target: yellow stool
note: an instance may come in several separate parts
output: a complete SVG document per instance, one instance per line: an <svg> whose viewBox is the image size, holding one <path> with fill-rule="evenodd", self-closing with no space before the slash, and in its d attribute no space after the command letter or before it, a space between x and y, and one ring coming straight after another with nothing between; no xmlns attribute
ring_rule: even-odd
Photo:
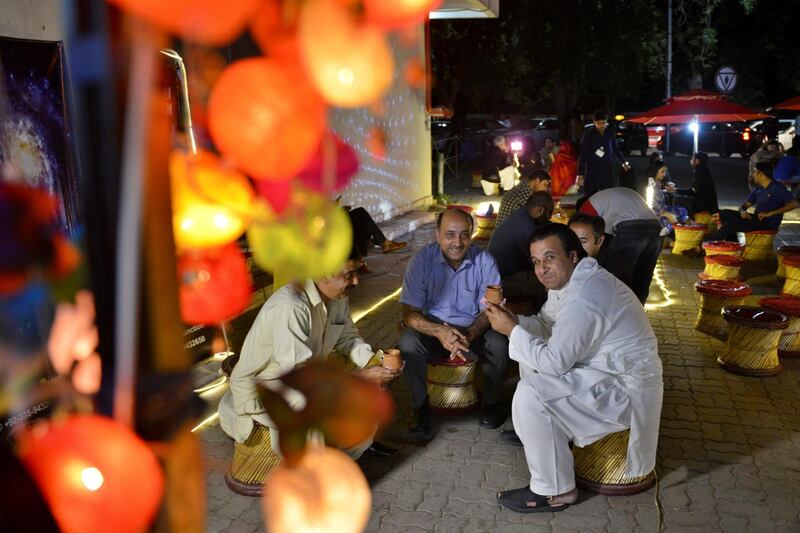
<svg viewBox="0 0 800 533"><path fill-rule="evenodd" d="M275 452L272 446L269 427L256 423L247 439L244 443L235 442L233 459L229 469L225 475L226 484L234 492L247 496L261 496L264 485L283 459Z"/></svg>
<svg viewBox="0 0 800 533"><path fill-rule="evenodd" d="M427 372L427 391L431 411L439 414L454 415L472 411L478 404L478 397L474 382L476 366L474 361L463 362L459 360L452 360L448 358L437 359L429 362Z"/></svg>
<svg viewBox="0 0 800 533"><path fill-rule="evenodd" d="M786 329L782 331L778 347L778 358L787 358L800 357L800 299L792 298L768 297L760 300L759 304L761 307L774 310L784 314L789 318L789 324Z"/></svg>
<svg viewBox="0 0 800 533"><path fill-rule="evenodd" d="M685 251L692 249L700 245L704 236L704 232L705 226L673 224L673 228L675 233L675 240L672 251L673 254L680 254Z"/></svg>
<svg viewBox="0 0 800 533"><path fill-rule="evenodd" d="M745 238L746 244L742 255L745 260L762 260L769 259L773 254L773 244L775 236L779 232L776 230L757 230L755 231L745 232Z"/></svg>
<svg viewBox="0 0 800 533"><path fill-rule="evenodd" d="M790 246L787 245L777 248L778 265L776 273L776 277L781 278L786 278L786 270L784 262L784 258L791 256L800 256L800 246Z"/></svg>
<svg viewBox="0 0 800 533"><path fill-rule="evenodd" d="M626 465L629 434L629 429L623 431L612 433L593 443L583 448L575 446L573 452L576 481L577 485L583 489L593 492L606 495L630 495L639 493L647 490L655 484L655 478L652 472L645 476L629 478L624 475Z"/></svg>
<svg viewBox="0 0 800 533"><path fill-rule="evenodd" d="M730 280L703 280L695 283L695 290L702 296L698 315L694 327L699 331L724 341L728 334L728 326L721 316L722 308L731 305L739 305L743 303L745 297L751 294L752 290L746 283Z"/></svg>
<svg viewBox="0 0 800 533"><path fill-rule="evenodd" d="M704 234L708 234L711 233L717 229L717 223L712 214L703 210L702 212L697 212L693 217L693 219L696 224L705 226Z"/></svg>
<svg viewBox="0 0 800 533"><path fill-rule="evenodd" d="M489 240L496 225L496 214L492 213L491 215L476 215L476 221L477 231L474 240Z"/></svg>
<svg viewBox="0 0 800 533"><path fill-rule="evenodd" d="M780 312L753 306L733 306L723 308L723 318L730 326L726 350L717 360L724 370L737 374L760 377L770 376L780 373L783 369L778 357L777 351L782 330L786 329L789 323L788 317Z"/></svg>
<svg viewBox="0 0 800 533"><path fill-rule="evenodd" d="M711 280L737 280L739 277L739 272L744 260L740 257L733 255L707 255L704 257L705 267L704 272L697 275L702 279Z"/></svg>
<svg viewBox="0 0 800 533"><path fill-rule="evenodd" d="M783 259L783 263L786 273L786 277L783 288L780 294L781 296L796 297L800 297L800 256L785 256Z"/></svg>
<svg viewBox="0 0 800 533"><path fill-rule="evenodd" d="M741 256L744 246L737 242L723 241L707 241L702 244L702 247L706 255L732 255Z"/></svg>

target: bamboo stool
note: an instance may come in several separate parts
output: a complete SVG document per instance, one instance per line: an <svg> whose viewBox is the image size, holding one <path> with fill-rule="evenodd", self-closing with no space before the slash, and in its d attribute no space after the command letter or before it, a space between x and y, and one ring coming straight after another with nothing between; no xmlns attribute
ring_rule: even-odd
<svg viewBox="0 0 800 533"><path fill-rule="evenodd" d="M272 446L269 428L255 422L252 432L244 443L235 442L233 460L225 476L226 485L234 492L247 496L261 496L264 485L283 459L275 452Z"/></svg>
<svg viewBox="0 0 800 533"><path fill-rule="evenodd" d="M705 211L695 213L693 219L696 224L705 226L704 234L709 234L717 229L717 223L712 214Z"/></svg>
<svg viewBox="0 0 800 533"><path fill-rule="evenodd" d="M755 231L745 232L745 248L742 255L745 260L762 260L769 259L773 254L773 245L775 234L776 236L779 230L757 230Z"/></svg>
<svg viewBox="0 0 800 533"><path fill-rule="evenodd" d="M704 234L705 226L697 225L689 225L673 224L673 228L675 232L675 240L672 251L673 254L680 254L685 251L692 249L701 244Z"/></svg>
<svg viewBox="0 0 800 533"><path fill-rule="evenodd" d="M717 360L724 370L738 374L759 377L770 376L780 373L783 369L778 357L777 351L782 331L789 325L788 317L780 312L753 306L732 306L723 308L723 318L730 326L726 350Z"/></svg>
<svg viewBox="0 0 800 533"><path fill-rule="evenodd" d="M778 265L776 273L776 277L781 278L786 278L786 270L784 262L784 258L791 256L800 256L800 246L793 246L785 245L781 246L777 249Z"/></svg>
<svg viewBox="0 0 800 533"><path fill-rule="evenodd" d="M783 296L796 297L800 297L800 256L786 256L783 258L783 262L786 273L786 278L780 295Z"/></svg>
<svg viewBox="0 0 800 533"><path fill-rule="evenodd" d="M452 360L447 357L429 361L427 372L427 389L430 407L432 412L447 415L454 415L469 412L478 407L478 397L474 382L476 366L475 361L469 360L465 362L458 360Z"/></svg>
<svg viewBox="0 0 800 533"><path fill-rule="evenodd" d="M613 496L636 494L647 490L655 484L655 478L652 472L644 476L629 478L624 475L626 465L629 434L629 429L618 432L612 433L585 447L573 447L574 466L577 485L583 489L596 493Z"/></svg>
<svg viewBox="0 0 800 533"><path fill-rule="evenodd" d="M695 290L702 296L698 315L694 327L699 331L724 341L728 334L728 326L721 316L722 308L729 305L739 305L743 303L745 297L751 294L752 290L746 283L730 280L703 280L695 283Z"/></svg>
<svg viewBox="0 0 800 533"><path fill-rule="evenodd" d="M493 213L490 215L476 215L476 221L477 231L474 240L489 240L496 225L497 214Z"/></svg>
<svg viewBox="0 0 800 533"><path fill-rule="evenodd" d="M739 272L744 261L741 257L733 255L707 255L704 257L705 267L704 272L697 274L701 279L712 280L735 280L739 279Z"/></svg>
<svg viewBox="0 0 800 533"><path fill-rule="evenodd" d="M741 256L744 248L745 247L737 242L725 241L707 241L702 244L702 247L707 255L732 255Z"/></svg>
<svg viewBox="0 0 800 533"><path fill-rule="evenodd" d="M778 347L778 358L787 358L800 357L800 299L792 298L768 297L760 300L759 305L762 307L780 312L789 317L789 325L781 334Z"/></svg>

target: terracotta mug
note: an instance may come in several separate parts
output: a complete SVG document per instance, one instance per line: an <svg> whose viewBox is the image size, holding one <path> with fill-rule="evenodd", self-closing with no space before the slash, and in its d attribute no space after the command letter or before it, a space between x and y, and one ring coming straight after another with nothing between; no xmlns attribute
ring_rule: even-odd
<svg viewBox="0 0 800 533"><path fill-rule="evenodd" d="M496 305L500 305L502 303L503 297L502 289L500 285L487 285L485 295L486 300Z"/></svg>
<svg viewBox="0 0 800 533"><path fill-rule="evenodd" d="M402 368L403 361L399 349L388 349L384 351L383 358L383 367L388 369L397 370Z"/></svg>

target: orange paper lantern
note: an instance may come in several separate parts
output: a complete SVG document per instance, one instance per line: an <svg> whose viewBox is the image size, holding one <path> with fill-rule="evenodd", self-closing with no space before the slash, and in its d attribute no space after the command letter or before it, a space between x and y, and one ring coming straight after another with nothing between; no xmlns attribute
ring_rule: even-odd
<svg viewBox="0 0 800 533"><path fill-rule="evenodd" d="M210 45L222 45L231 41L240 34L258 6L260 0L228 0L224 2L217 0L108 0L126 10L186 39Z"/></svg>
<svg viewBox="0 0 800 533"><path fill-rule="evenodd" d="M209 103L209 125L212 138L220 151L254 178L281 181L290 178L304 166L317 147L325 128L325 106L299 69L272 59L252 58L232 63L221 75L212 91Z"/></svg>
<svg viewBox="0 0 800 533"><path fill-rule="evenodd" d="M301 51L304 63L316 88L330 104L343 107L353 107L366 106L383 95L392 83L394 60L384 35L379 29L359 23L339 0L309 0L302 9L298 31Z"/></svg>
<svg viewBox="0 0 800 533"><path fill-rule="evenodd" d="M249 221L245 218L250 208L254 194L247 177L233 169L224 167L212 153L202 151L196 155L188 154L175 149L170 156L170 174L172 186L173 214L173 231L176 244L179 249L215 247L232 242L243 233Z"/></svg>
<svg viewBox="0 0 800 533"><path fill-rule="evenodd" d="M23 436L21 451L21 459L43 493L60 528L67 533L83 533L91 531L138 532L146 529L153 520L162 496L164 481L161 469L155 456L145 443L129 429L111 419L96 415L71 415L62 424L54 421Z"/></svg>
<svg viewBox="0 0 800 533"><path fill-rule="evenodd" d="M290 467L283 463L274 473L264 488L262 506L267 530L273 533L324 531L330 533L357 533L363 531L369 517L371 502L371 494L367 481L357 464L340 450L313 444L296 465Z"/></svg>
<svg viewBox="0 0 800 533"><path fill-rule="evenodd" d="M366 19L368 23L388 29L394 29L424 22L428 17L429 12L438 8L444 0L363 0Z"/></svg>
<svg viewBox="0 0 800 533"><path fill-rule="evenodd" d="M296 30L299 11L296 4L292 2L284 3L279 0L263 0L261 7L256 13L250 28L253 38L264 53L270 57L286 61L297 61L299 57L299 47Z"/></svg>

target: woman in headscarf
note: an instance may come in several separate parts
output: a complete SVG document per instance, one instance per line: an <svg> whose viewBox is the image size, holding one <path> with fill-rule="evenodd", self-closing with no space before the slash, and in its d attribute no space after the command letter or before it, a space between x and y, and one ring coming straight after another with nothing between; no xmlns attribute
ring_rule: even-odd
<svg viewBox="0 0 800 533"><path fill-rule="evenodd" d="M551 179L551 192L553 197L557 197L564 196L570 188L575 183L577 175L577 153L574 146L570 141L562 140L559 145L559 149L554 158L552 166L550 170Z"/></svg>

